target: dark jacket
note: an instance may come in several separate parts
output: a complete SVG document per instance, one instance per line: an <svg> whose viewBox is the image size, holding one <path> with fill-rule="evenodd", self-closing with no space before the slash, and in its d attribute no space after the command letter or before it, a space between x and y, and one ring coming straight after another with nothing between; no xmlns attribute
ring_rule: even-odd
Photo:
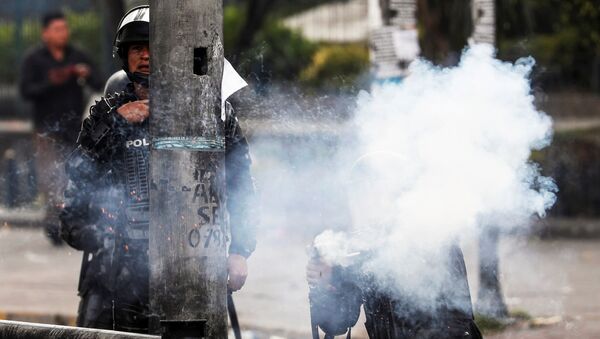
<svg viewBox="0 0 600 339"><path fill-rule="evenodd" d="M404 294L400 292L393 294L381 290L370 278L362 282L363 302L366 318L365 326L371 339L398 339L402 338L443 339L482 339L481 335L474 321L466 270L462 252L459 246L451 243L445 250L448 260L446 268L448 274L444 278L442 290L438 292L433 305L422 306L423 302L413 301L413 296Z"/></svg>
<svg viewBox="0 0 600 339"><path fill-rule="evenodd" d="M358 319L361 303L364 309L366 320L365 325L370 339L408 339L412 338L431 339L481 339L481 335L474 321L465 265L462 252L458 245L450 244L446 249L448 261L446 269L448 274L444 278L442 291L431 291L432 300L425 303L406 292L397 291L393 294L386 288L381 286L372 275L363 273L361 261L348 267L335 266L333 270L332 283L333 289L324 289L320 287L313 287L311 291L311 311L315 322L325 331L333 335L340 335L355 324ZM368 259L366 254L363 259Z"/></svg>
<svg viewBox="0 0 600 339"><path fill-rule="evenodd" d="M22 63L19 84L21 94L24 98L33 102L34 110L34 119L36 130L40 133L45 133L53 137L70 144L74 144L77 137L77 132L80 128L85 103L83 90L85 85L89 85L95 90L101 90L103 83L90 59L82 52L71 46L66 47L64 59L60 61L55 60L45 45L41 45L28 52ZM52 84L49 79L49 72L56 69L74 66L78 64L85 64L90 67L91 73L84 83L79 81L73 74L65 83L58 85Z"/></svg>
<svg viewBox="0 0 600 339"><path fill-rule="evenodd" d="M150 141L147 122L140 124L128 124L115 110L125 103L137 100L130 84L126 91L114 98L104 98L91 108L90 117L85 120L78 140L78 146L68 159L66 166L68 184L64 194L64 207L61 213L61 237L73 247L85 252L79 289L80 295L85 296L90 289L106 291L107 297L116 299L116 311L130 309L133 305L142 309L142 313L147 312L149 271L148 255L149 191L148 158ZM251 162L247 142L232 110L228 109L225 132L226 136L225 166L227 191L227 205L231 227L231 243L229 251L247 257L255 250L255 223L253 198L254 186L250 171Z"/></svg>

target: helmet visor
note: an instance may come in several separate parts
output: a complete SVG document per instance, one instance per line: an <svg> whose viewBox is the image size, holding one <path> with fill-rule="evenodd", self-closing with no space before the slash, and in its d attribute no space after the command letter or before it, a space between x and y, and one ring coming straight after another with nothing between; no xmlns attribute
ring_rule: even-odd
<svg viewBox="0 0 600 339"><path fill-rule="evenodd" d="M136 42L149 42L149 24L146 22L135 22L123 27L117 39L117 45L122 46L129 43Z"/></svg>

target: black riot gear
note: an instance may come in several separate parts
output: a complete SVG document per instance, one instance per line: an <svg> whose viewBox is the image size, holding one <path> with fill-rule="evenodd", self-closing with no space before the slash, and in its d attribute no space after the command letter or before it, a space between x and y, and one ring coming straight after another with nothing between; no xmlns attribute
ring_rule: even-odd
<svg viewBox="0 0 600 339"><path fill-rule="evenodd" d="M355 262L347 266L333 266L329 286L311 286L309 295L313 338L319 339L318 327L325 333L325 339L331 339L338 335L347 334L346 339L351 337L350 328L356 324L361 305L364 309L366 319L365 326L370 339L410 339L414 338L431 339L481 339L482 337L474 321L466 272L462 251L457 244L449 244L444 250L449 259L447 266L450 275L443 285L447 287L438 293L433 304L426 306L420 305L410 293L391 290L379 284L373 275L362 269L362 261L370 255L362 253Z"/></svg>
<svg viewBox="0 0 600 339"><path fill-rule="evenodd" d="M149 195L149 153L152 141L148 132L148 119L140 123L128 122L118 111L121 106L141 99L136 93L137 84L148 85L147 75L128 72L127 54L130 43L148 43L149 6L140 6L129 11L120 22L114 43L114 56L122 59L124 70L113 75L105 86L105 95L91 107L89 117L83 122L76 149L69 157L66 164L68 183L64 195L64 206L61 213L61 236L69 245L84 252L79 287L81 299L77 322L79 326L147 333L151 316L149 309ZM255 248L254 185L250 172L251 161L247 143L230 104L224 102L224 113L226 197L226 206L231 228L229 253L249 257Z"/></svg>
<svg viewBox="0 0 600 339"><path fill-rule="evenodd" d="M127 58L127 45L134 42L149 42L149 6L147 5L136 7L127 12L121 20L118 27L113 43L113 57L120 57L126 64Z"/></svg>
<svg viewBox="0 0 600 339"><path fill-rule="evenodd" d="M134 21L122 27L117 34L115 41L115 51L121 59L127 59L127 49L122 47L125 47L129 44L136 42L149 42L149 22L145 21Z"/></svg>
<svg viewBox="0 0 600 339"><path fill-rule="evenodd" d="M151 143L147 123L130 124L116 112L118 107L138 99L134 92L133 84L129 82L124 91L105 96L91 108L90 115L83 123L78 147L69 157L66 166L69 181L65 193L64 207L61 213L61 235L71 246L84 252L79 289L79 293L82 298L78 318L78 326L112 329L147 333L149 312L148 299L149 266L148 255L149 197L148 155ZM226 139L225 163L227 191L227 209L231 223L231 242L229 253L248 257L253 251L255 246L254 221L251 198L255 192L250 172L250 161L248 146L230 104L226 103L225 135Z"/></svg>
<svg viewBox="0 0 600 339"><path fill-rule="evenodd" d="M320 286L311 287L309 291L309 295L311 318L311 324L314 338L320 328L326 335L326 339L345 334L350 338L351 333L351 329L356 323L360 314L360 307L362 303L362 295L360 290L356 285L348 283L344 281L337 281L332 284L335 285L335 292L329 291Z"/></svg>
<svg viewBox="0 0 600 339"><path fill-rule="evenodd" d="M113 96L117 93L121 93L126 90L127 85L132 81L128 77L125 71L122 70L117 72L110 76L105 85L104 90L104 97Z"/></svg>
<svg viewBox="0 0 600 339"><path fill-rule="evenodd" d="M84 121L78 141L79 146L67 161L68 186L65 192L65 207L61 216L63 238L70 244L85 251L79 290L82 300L77 325L146 333L149 313L148 300L149 263L148 258L149 197L148 192L148 168L149 142L147 122L135 125L130 124L115 111L125 103L138 100L131 83L122 91L105 97L92 106L89 117Z"/></svg>
<svg viewBox="0 0 600 339"><path fill-rule="evenodd" d="M317 247L311 251L311 262L320 262L331 268L331 275L314 286L310 286L311 320L313 327L313 338L318 339L317 326L323 330L326 339L345 333L350 337L349 329L355 325L360 306L363 306L366 320L365 327L370 339L458 339L481 339L481 335L474 321L471 300L463 254L455 239L438 244L437 250L443 259L439 264L424 254L414 251L408 260L428 266L422 272L406 270L405 274L415 276L429 270L434 270L439 287L424 287L427 291L427 298L419 294L410 286L406 288L398 283L394 275L380 275L380 264L375 260L381 254L375 246L369 249L364 248L348 254L343 264L327 263L321 259ZM350 172L351 198L357 206L362 206L364 197L371 197L368 190L374 189L379 199L393 199L382 194L385 190L380 188L392 179L377 169L393 169L407 160L394 152L371 152L360 157L352 166ZM351 215L350 209L341 213ZM391 265L396 264L389 260L386 264ZM422 282L428 282L432 279L423 279ZM371 218L375 223L381 220Z"/></svg>
<svg viewBox="0 0 600 339"><path fill-rule="evenodd" d="M347 338L351 337L351 329L356 323L360 314L360 307L362 303L362 293L353 280L346 277L344 273L347 271L338 266L333 268L332 281L330 281L330 288L318 285L310 286L309 291L310 314L313 339L319 339L319 328L326 334L325 339L330 339L347 333ZM320 260L320 253L315 247L311 247L309 253L313 260Z"/></svg>

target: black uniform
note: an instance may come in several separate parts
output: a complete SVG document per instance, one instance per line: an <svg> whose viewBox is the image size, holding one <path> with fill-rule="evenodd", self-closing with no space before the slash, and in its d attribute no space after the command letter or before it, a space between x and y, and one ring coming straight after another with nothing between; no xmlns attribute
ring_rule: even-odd
<svg viewBox="0 0 600 339"><path fill-rule="evenodd" d="M92 107L90 117L84 121L78 142L79 146L70 157L66 165L66 169L69 180L65 195L65 204L61 216L62 225L61 236L73 247L84 252L79 288L79 293L82 298L78 314L78 326L121 330L144 333L148 331L149 299L148 291L149 275L148 251L149 199L148 157L150 142L147 122L140 124L129 124L115 111L120 105L137 100L131 83L126 91L114 97L107 97ZM229 105L226 123L226 155L225 162L228 198L227 203L231 224L231 241L230 252L248 257L255 248L255 219L251 210L254 187L250 172L250 160L247 142Z"/></svg>
<svg viewBox="0 0 600 339"><path fill-rule="evenodd" d="M413 338L444 339L458 338L473 339L482 338L474 322L471 301L463 255L458 245L451 245L447 250L449 260L448 265L449 274L442 290L434 300L435 304L425 307L418 302L411 302L411 296L399 296L391 297L389 293L382 292L373 284L362 287L366 321L365 326L371 339Z"/></svg>
<svg viewBox="0 0 600 339"><path fill-rule="evenodd" d="M84 83L96 90L101 90L103 85L102 80L97 73L90 60L84 53L71 46L66 47L63 61L56 61L44 44L31 50L26 56L22 65L19 85L21 93L24 98L33 102L34 106L34 119L36 130L68 145L74 144L81 125L81 119L84 108L84 96L82 83L78 82L77 78L73 76L64 83L57 85L50 82L48 75L50 70L72 66L83 63L90 67L91 73Z"/></svg>
<svg viewBox="0 0 600 339"><path fill-rule="evenodd" d="M332 285L334 289L330 290L319 286L311 288L311 311L317 324L330 335L327 338L342 334L358 320L361 305L363 306L366 318L365 326L370 339L452 339L456 338L473 339L482 338L473 318L472 307L463 255L458 245L450 244L446 249L448 261L443 269L447 270L443 283L441 291L432 292L432 299L426 303L407 292L396 291L391 292L376 281L373 276L362 271L360 263L344 268L337 266L333 268ZM433 287L423 286L424 290Z"/></svg>

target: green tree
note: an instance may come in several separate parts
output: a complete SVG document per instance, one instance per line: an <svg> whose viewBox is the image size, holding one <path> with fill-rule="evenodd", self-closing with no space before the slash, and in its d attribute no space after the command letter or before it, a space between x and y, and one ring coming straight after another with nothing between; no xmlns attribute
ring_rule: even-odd
<svg viewBox="0 0 600 339"><path fill-rule="evenodd" d="M308 66L316 49L317 45L307 40L299 33L285 27L277 17L267 18L260 28L252 33L251 40L244 43L245 48L240 49L240 40L251 38L246 33L242 34L248 28L244 21L248 17L245 6L231 5L224 8L224 41L226 57L233 62L237 69L249 78L257 80L262 84L271 80L293 80L297 78L302 70Z"/></svg>
<svg viewBox="0 0 600 339"><path fill-rule="evenodd" d="M300 76L300 80L306 84L322 88L347 90L352 88L357 85L357 80L368 71L370 63L369 60L369 51L366 44L356 43L352 44L345 44L323 45L313 55L311 64L307 68L303 70Z"/></svg>
<svg viewBox="0 0 600 339"><path fill-rule="evenodd" d="M512 60L527 54L533 55L541 66L539 78L547 88L575 87L600 91L600 6L597 0L508 0L506 1L497 1L498 15L498 24L497 32L500 56L506 59Z"/></svg>

